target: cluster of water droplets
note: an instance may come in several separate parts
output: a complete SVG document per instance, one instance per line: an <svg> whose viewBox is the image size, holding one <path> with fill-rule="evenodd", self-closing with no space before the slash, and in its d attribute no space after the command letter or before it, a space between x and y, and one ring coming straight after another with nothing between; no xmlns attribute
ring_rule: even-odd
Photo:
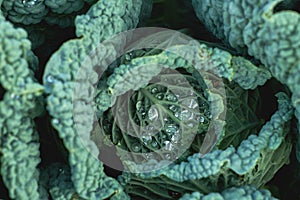
<svg viewBox="0 0 300 200"><path fill-rule="evenodd" d="M163 152L164 159L168 160L172 159L176 156L176 152L180 147L182 136L182 129L179 124L173 121L170 115L174 115L180 108L177 104L178 104L178 99L179 95L175 94L170 91L166 90L161 91L161 88L157 87L152 87L150 90L151 94L160 102L165 102L165 107L161 107L156 105L152 105L148 112L148 118L153 124L158 123L155 130L161 132L154 134L159 134L159 139L161 143L160 143L152 139L158 139L153 137L149 137L149 135L154 133L145 133L142 138L145 145L150 144L152 148L159 149ZM163 123L160 123L162 119Z"/></svg>
<svg viewBox="0 0 300 200"><path fill-rule="evenodd" d="M132 141L130 145L129 150L134 153L143 153L144 159L148 160L151 159L161 159L161 155L165 159L169 160L173 158L172 153L175 149L176 144L180 143L181 136L181 132L178 127L175 123L171 123L171 119L167 117L161 105L157 104L147 105L143 100L138 100L134 106L136 114L135 118L135 122L140 128L136 136ZM159 89L153 86L151 93L157 100L161 99L154 96L159 93ZM163 97L161 100L166 99L172 100L170 95L165 95L162 92ZM162 149L163 153L158 155L155 151L157 150L161 151ZM147 126L142 126L141 124L147 120ZM119 147L123 146L126 143L120 144ZM127 132L123 134L128 134Z"/></svg>
<svg viewBox="0 0 300 200"><path fill-rule="evenodd" d="M28 7L28 8L36 6L42 3L44 0L22 0L22 4L26 7Z"/></svg>
<svg viewBox="0 0 300 200"><path fill-rule="evenodd" d="M10 97L13 99L20 99L20 95L13 93L11 93Z"/></svg>
<svg viewBox="0 0 300 200"><path fill-rule="evenodd" d="M178 80L167 74L166 76L162 75L161 77L171 79L172 85L166 80L159 80L150 84L143 88L133 92L128 99L128 106L124 103L119 105L128 109L128 120L121 116L120 120L124 121L126 129L120 129L120 132L114 131L120 136L117 146L131 153L130 157L135 157L134 160L141 164L153 160L161 161L163 160L170 161L178 159L190 146L199 130L198 127L204 124L208 124L211 116L209 112L209 106L205 96L203 96L202 91L186 83L181 79ZM127 124L131 124L129 129Z"/></svg>
<svg viewBox="0 0 300 200"><path fill-rule="evenodd" d="M145 132L143 133L141 138L143 143L145 146L150 145L153 139L151 134L147 132Z"/></svg>
<svg viewBox="0 0 300 200"><path fill-rule="evenodd" d="M133 152L139 152L140 151L142 147L141 148L141 144L137 143L132 144L132 148L131 146Z"/></svg>
<svg viewBox="0 0 300 200"><path fill-rule="evenodd" d="M130 52L124 55L124 59L128 62L130 62L134 57L134 56L133 52ZM124 63L125 63L125 62L124 61Z"/></svg>
<svg viewBox="0 0 300 200"><path fill-rule="evenodd" d="M146 110L142 101L138 101L136 104L136 110L139 114L141 117L141 119L136 118L139 120L136 121L138 125L138 122L139 124L140 120L145 119L147 112L146 114Z"/></svg>

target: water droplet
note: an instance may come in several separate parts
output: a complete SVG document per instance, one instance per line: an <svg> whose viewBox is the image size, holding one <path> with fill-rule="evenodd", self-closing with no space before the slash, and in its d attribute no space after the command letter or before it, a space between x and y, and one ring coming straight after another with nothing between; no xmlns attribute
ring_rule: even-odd
<svg viewBox="0 0 300 200"><path fill-rule="evenodd" d="M169 110L173 112L174 114L178 109L178 107L174 105L170 105L169 108Z"/></svg>
<svg viewBox="0 0 300 200"><path fill-rule="evenodd" d="M60 168L58 170L60 174L64 174L65 173L64 169Z"/></svg>
<svg viewBox="0 0 300 200"><path fill-rule="evenodd" d="M166 154L165 155L165 159L170 160L171 159L171 155L168 153Z"/></svg>
<svg viewBox="0 0 300 200"><path fill-rule="evenodd" d="M142 101L138 101L136 104L136 110L140 112L142 108L142 103L143 105Z"/></svg>
<svg viewBox="0 0 300 200"><path fill-rule="evenodd" d="M49 75L46 77L46 81L51 84L54 82L54 77L52 75Z"/></svg>
<svg viewBox="0 0 300 200"><path fill-rule="evenodd" d="M181 120L190 120L194 118L194 113L188 110L183 110L180 115L181 116Z"/></svg>
<svg viewBox="0 0 300 200"><path fill-rule="evenodd" d="M170 101L174 102L178 100L177 99L176 96L172 94L168 94L167 96L167 100Z"/></svg>
<svg viewBox="0 0 300 200"><path fill-rule="evenodd" d="M157 148L158 147L158 143L155 141L154 140L151 144L151 145L153 148Z"/></svg>
<svg viewBox="0 0 300 200"><path fill-rule="evenodd" d="M178 132L176 133L174 133L171 138L172 143L177 144L181 138L181 134Z"/></svg>
<svg viewBox="0 0 300 200"><path fill-rule="evenodd" d="M154 157L152 153L146 153L145 156L147 160L153 159Z"/></svg>
<svg viewBox="0 0 300 200"><path fill-rule="evenodd" d="M158 100L162 100L163 98L163 94L157 94L156 97Z"/></svg>
<svg viewBox="0 0 300 200"><path fill-rule="evenodd" d="M210 111L208 111L207 110L206 115L209 119L212 119L212 115Z"/></svg>
<svg viewBox="0 0 300 200"><path fill-rule="evenodd" d="M203 123L205 120L206 119L202 116L200 116L199 121L201 123Z"/></svg>
<svg viewBox="0 0 300 200"><path fill-rule="evenodd" d="M198 108L198 104L196 100L193 98L189 99L182 100L184 101L181 103L189 108L194 109Z"/></svg>
<svg viewBox="0 0 300 200"><path fill-rule="evenodd" d="M151 93L154 94L158 92L158 88L155 87L151 89Z"/></svg>
<svg viewBox="0 0 300 200"><path fill-rule="evenodd" d="M177 132L178 132L178 127L177 126L173 124L168 124L170 125L166 125L165 128L165 132L169 135L171 135Z"/></svg>
<svg viewBox="0 0 300 200"><path fill-rule="evenodd" d="M158 119L159 115L158 108L157 110L156 106L151 106L151 107L148 112L148 117L150 121L153 121Z"/></svg>
<svg viewBox="0 0 300 200"><path fill-rule="evenodd" d="M144 135L142 136L142 140L145 146L146 145L147 145L151 143L152 139L151 135Z"/></svg>
<svg viewBox="0 0 300 200"><path fill-rule="evenodd" d="M131 59L131 58L130 54L126 54L125 56L125 60L130 61Z"/></svg>
<svg viewBox="0 0 300 200"><path fill-rule="evenodd" d="M134 152L138 152L142 149L141 148L140 144L136 143L135 142L132 146L133 153Z"/></svg>
<svg viewBox="0 0 300 200"><path fill-rule="evenodd" d="M43 0L22 0L23 5L26 7L32 7L37 5L43 2Z"/></svg>
<svg viewBox="0 0 300 200"><path fill-rule="evenodd" d="M52 124L56 125L59 124L59 120L57 119L52 119Z"/></svg>
<svg viewBox="0 0 300 200"><path fill-rule="evenodd" d="M174 148L173 142L172 144L170 141L164 141L164 149L168 151L172 151Z"/></svg>
<svg viewBox="0 0 300 200"><path fill-rule="evenodd" d="M10 97L13 99L19 99L20 97L20 96L13 93L12 93Z"/></svg>
<svg viewBox="0 0 300 200"><path fill-rule="evenodd" d="M175 117L181 120L181 112L177 111L174 115Z"/></svg>
<svg viewBox="0 0 300 200"><path fill-rule="evenodd" d="M199 105L203 108L206 108L208 106L204 103L203 103Z"/></svg>

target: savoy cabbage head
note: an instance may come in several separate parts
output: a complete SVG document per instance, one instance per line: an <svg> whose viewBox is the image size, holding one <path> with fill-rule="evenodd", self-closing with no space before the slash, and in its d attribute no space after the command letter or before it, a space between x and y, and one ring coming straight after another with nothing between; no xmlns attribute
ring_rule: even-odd
<svg viewBox="0 0 300 200"><path fill-rule="evenodd" d="M300 194L296 187L299 182L299 149L298 130L300 116L299 63L299 0L280 1L262 0L257 1L239 0L228 1L212 0L44 0L0 0L0 175L0 198L24 200L57 199L87 200L112 199L194 199L291 199Z"/></svg>

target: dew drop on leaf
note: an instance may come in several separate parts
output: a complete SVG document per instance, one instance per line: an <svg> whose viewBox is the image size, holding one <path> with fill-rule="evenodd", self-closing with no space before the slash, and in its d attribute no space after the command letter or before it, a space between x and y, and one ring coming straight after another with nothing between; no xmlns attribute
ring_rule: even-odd
<svg viewBox="0 0 300 200"><path fill-rule="evenodd" d="M157 94L156 97L158 100L162 100L163 98L163 94Z"/></svg>
<svg viewBox="0 0 300 200"><path fill-rule="evenodd" d="M153 159L154 157L152 153L146 153L145 156L147 160Z"/></svg>
<svg viewBox="0 0 300 200"><path fill-rule="evenodd" d="M57 119L52 119L52 124L56 125L59 124L59 120Z"/></svg>
<svg viewBox="0 0 300 200"><path fill-rule="evenodd" d="M22 0L23 5L26 7L32 7L37 5L43 2L43 0Z"/></svg>
<svg viewBox="0 0 300 200"><path fill-rule="evenodd" d="M176 112L174 115L176 118L181 119L181 112Z"/></svg>
<svg viewBox="0 0 300 200"><path fill-rule="evenodd" d="M198 104L196 100L192 98L193 99L186 99L185 105L189 108L194 109L196 109L198 106Z"/></svg>
<svg viewBox="0 0 300 200"><path fill-rule="evenodd" d="M165 126L165 131L168 135L172 135L177 132L178 132L178 127L176 125L172 124L169 124Z"/></svg>
<svg viewBox="0 0 300 200"><path fill-rule="evenodd" d="M164 141L164 149L168 151L172 151L174 149L174 145L169 141Z"/></svg>
<svg viewBox="0 0 300 200"><path fill-rule="evenodd" d="M171 138L172 143L176 144L180 141L181 137L179 130L178 132L174 133Z"/></svg>
<svg viewBox="0 0 300 200"><path fill-rule="evenodd" d="M167 96L167 100L173 102L175 102L177 100L176 96L172 94L168 94Z"/></svg>
<svg viewBox="0 0 300 200"><path fill-rule="evenodd" d="M210 120L212 117L212 115L210 111L208 111L207 110L206 115Z"/></svg>
<svg viewBox="0 0 300 200"><path fill-rule="evenodd" d="M132 146L132 150L135 152L139 152L141 148L140 144L136 143L135 142Z"/></svg>
<svg viewBox="0 0 300 200"><path fill-rule="evenodd" d="M172 159L171 158L171 156L168 152L166 155L165 153L165 158L168 160Z"/></svg>
<svg viewBox="0 0 300 200"><path fill-rule="evenodd" d="M136 104L136 109L139 113L141 111L142 107L142 101L138 101Z"/></svg>
<svg viewBox="0 0 300 200"><path fill-rule="evenodd" d="M125 56L125 60L130 61L131 59L131 55L130 54L126 54Z"/></svg>
<svg viewBox="0 0 300 200"><path fill-rule="evenodd" d="M154 140L151 144L151 145L153 148L157 148L158 147L158 143L155 141Z"/></svg>
<svg viewBox="0 0 300 200"><path fill-rule="evenodd" d="M158 92L158 88L155 87L151 89L151 93L154 94Z"/></svg>
<svg viewBox="0 0 300 200"><path fill-rule="evenodd" d="M51 84L54 82L54 77L52 75L48 75L46 78L47 82Z"/></svg>
<svg viewBox="0 0 300 200"><path fill-rule="evenodd" d="M142 140L144 144L144 145L148 145L150 142L151 144L152 138L150 135L144 135L142 136Z"/></svg>
<svg viewBox="0 0 300 200"><path fill-rule="evenodd" d="M159 114L158 110L155 106L151 106L151 107L148 112L148 117L150 121L153 121L158 119Z"/></svg>
<svg viewBox="0 0 300 200"><path fill-rule="evenodd" d="M168 136L164 134L161 136L164 141L167 137Z"/></svg>
<svg viewBox="0 0 300 200"><path fill-rule="evenodd" d="M184 121L193 119L194 117L194 113L188 110L183 110L180 115L182 117L180 119Z"/></svg>
<svg viewBox="0 0 300 200"><path fill-rule="evenodd" d="M174 105L170 105L169 108L169 110L173 112L174 114L176 112L178 108Z"/></svg>
<svg viewBox="0 0 300 200"><path fill-rule="evenodd" d="M65 171L63 170L65 169L59 168L59 170L58 170L60 174L64 174Z"/></svg>
<svg viewBox="0 0 300 200"><path fill-rule="evenodd" d="M199 122L202 123L206 120L205 119L202 115L199 119Z"/></svg>
<svg viewBox="0 0 300 200"><path fill-rule="evenodd" d="M13 93L12 93L10 97L13 99L19 99L20 97L20 96Z"/></svg>

